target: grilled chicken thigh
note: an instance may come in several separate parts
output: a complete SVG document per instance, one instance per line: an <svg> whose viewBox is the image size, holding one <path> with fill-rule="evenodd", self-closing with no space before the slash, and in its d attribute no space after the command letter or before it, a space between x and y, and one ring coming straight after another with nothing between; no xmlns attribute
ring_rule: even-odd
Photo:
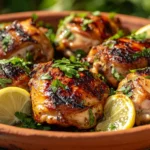
<svg viewBox="0 0 150 150"><path fill-rule="evenodd" d="M55 62L42 63L37 65L33 70L31 79L29 83L31 94L32 106L35 120L40 123L56 124L57 125L66 127L70 126L74 126L80 129L88 129L96 125L98 119L102 116L103 110L103 106L107 97L109 93L109 89L107 85L102 81L96 77L94 78L92 74L88 70L84 70L80 65L80 63L71 63L69 60L66 59L62 60L57 60L63 63L59 64L60 68L56 66ZM72 67L75 65L81 71L75 70Z"/></svg>
<svg viewBox="0 0 150 150"><path fill-rule="evenodd" d="M117 91L125 94L130 97L130 98L133 102L135 106L136 110L136 125L147 124L145 123L150 123L150 67L146 68L145 68L137 70L133 73L129 73L126 77L126 78L122 80L119 84Z"/></svg>
<svg viewBox="0 0 150 150"><path fill-rule="evenodd" d="M88 13L86 14L72 14L64 19L63 24L62 22L56 34L56 42L55 40L56 45L56 49L60 52L62 52L65 56L69 56L73 54L79 49L81 49L87 54L92 46L97 45L101 43L106 39L114 34L118 31L120 27L120 23L118 19L115 18L111 19L105 15Z"/></svg>
<svg viewBox="0 0 150 150"><path fill-rule="evenodd" d="M19 58L15 57L13 57L13 58L5 60L0 60L0 89L8 86L14 86L23 88L27 90L30 88L28 88L28 84L30 77L29 79L29 74L30 68L27 66L31 64L28 62L26 62Z"/></svg>
<svg viewBox="0 0 150 150"><path fill-rule="evenodd" d="M51 44L47 37L44 34L40 29L38 29L32 21L31 19L27 19L29 20L21 21L15 21L4 28L5 29L0 30L0 59L7 59L12 57L13 56L18 56L22 58L28 59L29 56L34 62L43 62L51 60L53 57L53 52L54 52Z"/></svg>
<svg viewBox="0 0 150 150"><path fill-rule="evenodd" d="M150 40L143 40L143 41L127 38L118 38L120 39L112 40L108 40L102 44L92 48L87 57L86 60L92 64L91 72L104 75L109 84L113 86L113 87L117 87L118 83L126 76L130 69L136 69L140 68L147 67L150 61Z"/></svg>

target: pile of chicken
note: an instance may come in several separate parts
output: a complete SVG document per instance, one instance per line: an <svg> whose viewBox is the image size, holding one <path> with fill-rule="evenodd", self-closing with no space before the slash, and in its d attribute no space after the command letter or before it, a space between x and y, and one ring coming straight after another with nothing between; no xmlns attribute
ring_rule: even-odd
<svg viewBox="0 0 150 150"><path fill-rule="evenodd" d="M123 93L130 97L134 104L136 109L136 125L144 124L150 122L150 70L149 66L150 60L150 39L140 38L136 35L133 35L117 38L113 35L123 30L120 21L116 17L112 18L96 12L97 13L76 14L72 14L64 19L63 23L59 27L56 34L54 45L56 52L68 57L71 56L70 59L65 58L58 60L53 59L54 48L52 46L52 42L46 37L45 32L48 30L41 30L33 20L17 21L6 25L0 32L0 84L1 88L8 86L18 86L26 89L30 91L33 111L33 116L36 122L41 123L53 124L64 127L74 126L80 129L89 129L95 127L98 122L103 116L103 109L112 87L119 93ZM80 61L80 56L84 53L86 56ZM34 65L31 64L31 60Z"/></svg>

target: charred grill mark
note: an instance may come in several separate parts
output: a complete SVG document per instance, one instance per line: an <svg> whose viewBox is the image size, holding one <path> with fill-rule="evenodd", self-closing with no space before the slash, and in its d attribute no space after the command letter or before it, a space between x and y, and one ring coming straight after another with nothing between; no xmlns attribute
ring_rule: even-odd
<svg viewBox="0 0 150 150"><path fill-rule="evenodd" d="M119 62L122 63L123 62L130 63L134 61L133 58L132 54L133 56L133 54L129 53L127 50L127 47L126 49L118 48L113 48L113 49L109 51L111 52L109 52L112 57L113 55L113 59L114 59Z"/></svg>
<svg viewBox="0 0 150 150"><path fill-rule="evenodd" d="M104 93L105 89L103 86L103 85L102 81L101 84L96 87L94 85L94 80L95 80L91 73L87 72L89 71L84 71L84 75L82 78L80 75L80 78L75 80L75 83L74 84L80 88L84 89L86 91L94 96L95 96L99 99L101 98L101 94ZM96 88L93 88L94 87Z"/></svg>
<svg viewBox="0 0 150 150"><path fill-rule="evenodd" d="M82 104L84 103L79 102L81 103L77 102L80 100L80 97L77 97L77 96L73 94L72 95L68 92L70 91L65 90L67 91L64 91L60 89L55 93L54 94L51 90L50 95L51 97L54 105L56 105L56 106L64 104L64 105L68 105L68 107L71 106L73 108L77 108L82 109L86 107ZM64 92L65 92L65 95L61 94ZM69 96L66 95L69 94Z"/></svg>
<svg viewBox="0 0 150 150"><path fill-rule="evenodd" d="M117 61L121 63L125 62L126 63L131 63L135 61L134 56L133 56L136 52L140 52L145 48L150 48L145 46L148 46L149 44L147 41L143 42L137 41L130 39L125 38L121 38L117 40L114 41L116 41L112 47L110 47L106 45L107 47L106 51L108 51L108 52L111 57L112 58ZM142 55L141 57L143 57Z"/></svg>
<svg viewBox="0 0 150 150"><path fill-rule="evenodd" d="M21 36L21 41L24 42L28 41L36 43L36 42L38 42L33 39L32 38L29 34L24 31L22 26L21 23L20 25L18 21L14 21L12 25L13 26L10 26L7 30L7 31L10 30L15 30L18 35Z"/></svg>
<svg viewBox="0 0 150 150"><path fill-rule="evenodd" d="M2 71L3 71L7 78L15 78L22 74L25 74L25 71L20 68L20 67L12 65L14 64L9 63L5 64L2 64L1 67Z"/></svg>

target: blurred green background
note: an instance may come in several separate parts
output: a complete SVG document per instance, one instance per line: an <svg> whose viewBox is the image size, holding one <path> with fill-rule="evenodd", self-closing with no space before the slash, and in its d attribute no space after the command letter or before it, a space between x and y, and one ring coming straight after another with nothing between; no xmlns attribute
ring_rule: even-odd
<svg viewBox="0 0 150 150"><path fill-rule="evenodd" d="M20 12L24 11L41 10L52 10L56 11L71 10L85 10L94 11L96 10L108 12L115 12L120 13L133 15L148 18L150 18L150 0L0 0L0 11L1 15L3 13Z"/></svg>

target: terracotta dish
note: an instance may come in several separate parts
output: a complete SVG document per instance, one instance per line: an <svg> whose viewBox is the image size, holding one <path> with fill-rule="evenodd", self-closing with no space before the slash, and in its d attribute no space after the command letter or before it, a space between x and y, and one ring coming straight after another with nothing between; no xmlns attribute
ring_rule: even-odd
<svg viewBox="0 0 150 150"><path fill-rule="evenodd" d="M30 129L26 129L0 124L0 147L5 147L10 149L19 150L47 150L49 149L60 150L64 149L67 150L71 149L76 150L80 150L87 149L85 150L102 149L104 150L109 149L117 150L126 149L130 150L137 149L146 149L150 148L150 142L149 138L150 134L150 125L146 125L138 127L135 127L131 129L122 131L102 132L82 132L78 133L70 132L42 131ZM4 22L16 20L22 20L31 17L32 14L35 13L39 16L40 19L50 22L52 25L56 26L59 20L71 12L57 12L43 11L41 12L32 12L18 13L2 15L0 17L0 22ZM147 24L150 24L150 20L145 19L131 16L123 15L118 15L123 25L124 26L132 30L137 29Z"/></svg>

